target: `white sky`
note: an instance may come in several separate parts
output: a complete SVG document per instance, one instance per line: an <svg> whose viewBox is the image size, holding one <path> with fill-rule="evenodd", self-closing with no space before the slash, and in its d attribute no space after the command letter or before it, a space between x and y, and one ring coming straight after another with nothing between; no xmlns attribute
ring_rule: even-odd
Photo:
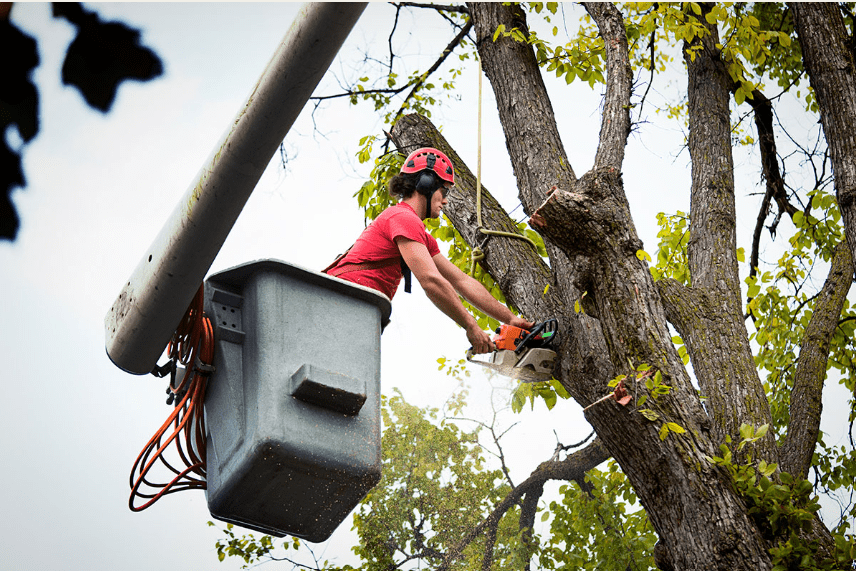
<svg viewBox="0 0 856 571"><path fill-rule="evenodd" d="M296 14L299 4L95 4L103 19L118 19L143 30L143 42L163 60L166 74L154 82L122 84L112 111L105 116L88 108L77 91L60 85L60 67L74 28L51 17L49 3L15 3L12 21L38 40L41 63L33 76L40 91L41 131L23 152L27 188L12 195L22 221L17 242L0 244L5 324L0 340L6 392L0 410L0 450L5 461L0 532L8 547L0 567L38 569L237 569L239 561L217 562L204 494L196 491L169 496L139 515L127 510L128 474L139 451L168 414L164 380L127 375L111 364L104 351L103 319L122 286L238 110ZM319 270L351 243L364 225L353 196L371 167L355 162L358 138L382 129L369 105L354 108L343 101L328 104L316 115L318 134L306 109L287 138L289 151L296 154L285 173L275 157L214 263L211 273L251 260L274 257ZM461 358L467 346L465 333L434 309L415 283L413 295L396 295L391 323L383 337L383 393L397 386L413 404L440 406L457 384L436 368L437 357ZM656 249L655 213L689 209L689 172L686 152L675 158L684 136L673 126L647 123L628 145L624 179L638 231L651 255ZM508 450L517 482L553 453L557 436L566 444L581 440L589 431L578 406L564 402L548 414L543 406L507 421L522 421L509 438ZM578 176L590 169L599 127L599 91L548 79L565 145ZM449 141L474 170L476 162L477 74L470 61L459 93L433 116ZM488 80L484 81L483 183L510 210L517 205L515 184ZM371 4L330 70L341 78L369 45L382 58L394 10L386 4ZM427 62L451 36L442 20L420 12L418 35L408 35L417 17L403 13L398 38L406 55L425 53ZM758 198L742 198L757 190L757 161L737 160L745 181L738 184L738 195L748 207L738 234L747 251ZM334 535L325 556L353 563L348 557L350 521ZM470 402L486 398L490 391L486 378L474 371ZM337 93L336 78L329 72L316 94Z"/></svg>

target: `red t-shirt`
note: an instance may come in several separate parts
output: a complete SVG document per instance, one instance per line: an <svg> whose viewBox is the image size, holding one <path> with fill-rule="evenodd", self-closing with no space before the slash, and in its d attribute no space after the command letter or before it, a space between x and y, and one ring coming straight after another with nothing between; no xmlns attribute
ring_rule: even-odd
<svg viewBox="0 0 856 571"><path fill-rule="evenodd" d="M427 232L423 223L410 205L402 202L386 209L363 231L347 254L336 267L348 264L356 264L393 258L400 258L400 252L394 240L399 236L422 243L426 246L431 257L440 253L436 239ZM402 277L401 265L397 263L383 268L353 271L341 274L339 278L377 290L392 299L398 287Z"/></svg>

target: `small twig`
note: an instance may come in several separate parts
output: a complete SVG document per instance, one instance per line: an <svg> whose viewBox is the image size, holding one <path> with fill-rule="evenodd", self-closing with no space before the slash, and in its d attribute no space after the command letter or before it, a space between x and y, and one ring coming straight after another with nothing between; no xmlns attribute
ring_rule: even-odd
<svg viewBox="0 0 856 571"><path fill-rule="evenodd" d="M417 81L413 83L413 87L406 97L391 123L394 124L403 113L405 109L405 105L408 101L421 87L432 73L437 70L473 27L472 20L468 20L466 24L446 47L443 51L441 56L425 73L421 75Z"/></svg>
<svg viewBox="0 0 856 571"><path fill-rule="evenodd" d="M401 8L399 4L396 8L396 12L393 26L388 39L389 51L389 56L388 75L391 75L393 71L394 53L392 43L393 36L396 30Z"/></svg>
<svg viewBox="0 0 856 571"><path fill-rule="evenodd" d="M644 94L641 99L639 106L638 118L641 120L643 106L654 80L655 64L655 40L656 28L651 32L651 36L649 41L649 45L651 56L650 78Z"/></svg>
<svg viewBox="0 0 856 571"><path fill-rule="evenodd" d="M398 7L409 7L433 9L439 12L445 11L458 13L469 14L469 10L466 6L443 5L408 2L402 2L397 4L392 4Z"/></svg>

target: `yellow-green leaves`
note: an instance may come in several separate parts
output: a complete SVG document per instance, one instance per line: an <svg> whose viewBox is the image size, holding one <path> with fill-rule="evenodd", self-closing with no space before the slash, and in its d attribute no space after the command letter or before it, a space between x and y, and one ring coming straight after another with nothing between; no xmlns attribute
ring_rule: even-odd
<svg viewBox="0 0 856 571"><path fill-rule="evenodd" d="M779 434L787 428L790 412L790 395L796 369L795 365L809 324L814 314L816 299L810 287L810 282L823 279L826 275L836 247L844 238L840 212L833 195L823 190L813 190L807 194L810 200L809 208L795 213L792 219L795 230L788 240L789 247L780 257L771 269L746 278L747 312L752 315L750 340L754 341L756 365L761 373L771 410L774 430ZM846 302L830 343L827 367L836 370L849 388L856 385L852 363L856 362L856 354L852 342L856 313Z"/></svg>
<svg viewBox="0 0 856 571"><path fill-rule="evenodd" d="M660 415L652 409L644 408L637 411L644 416L648 420L653 422L659 419Z"/></svg>
<svg viewBox="0 0 856 571"><path fill-rule="evenodd" d="M677 424L673 422L665 422L661 427L659 433L659 437L662 442L667 437L670 432L677 434L682 434L686 432L684 428Z"/></svg>
<svg viewBox="0 0 856 571"><path fill-rule="evenodd" d="M548 410L552 410L559 398L564 399L570 398L570 395L557 379L552 379L549 381L526 383L519 383L512 394L512 410L516 413L521 412L524 405L529 401L531 410L534 410L535 401L539 398L543 400Z"/></svg>
<svg viewBox="0 0 856 571"><path fill-rule="evenodd" d="M602 470L595 468L586 473L586 490L573 481L559 487L559 497L547 506L552 517L549 532L540 537L543 547L537 560L539 569L580 569L623 570L628 568L656 569L652 554L657 538L629 483L615 461L610 460ZM522 569L523 565L505 567L501 569Z"/></svg>
<svg viewBox="0 0 856 571"><path fill-rule="evenodd" d="M439 365L438 367L438 371L445 371L447 375L462 381L464 377L470 377L470 372L467 368L467 361L464 359L460 359L456 361L449 360L445 357L441 357L436 360Z"/></svg>
<svg viewBox="0 0 856 571"><path fill-rule="evenodd" d="M390 178L399 172L404 157L396 153L388 153L374 160L374 166L370 173L370 177L354 195L360 206L364 211L364 215L367 220L373 220L385 209L395 203L388 193L387 185ZM357 156L362 164L371 160L373 145L376 140L376 136L370 135L360 139L360 147Z"/></svg>
<svg viewBox="0 0 856 571"><path fill-rule="evenodd" d="M740 451L746 444L753 443L767 435L769 424L760 425L756 430L754 426L746 423L742 423L739 429L740 435L742 439L737 448Z"/></svg>
<svg viewBox="0 0 856 571"><path fill-rule="evenodd" d="M586 24L581 23L577 36L565 45L553 45L542 39L532 30L527 37L518 29L507 30L504 25L500 25L493 35L494 42L501 36L508 37L516 41L529 43L534 48L538 64L547 72L555 73L557 78L563 78L568 85L578 79L589 84L590 88L605 82L604 52L603 41L599 34L595 25L589 20ZM540 13L544 7L542 3L532 3L527 7L536 13ZM546 7L551 13L555 13L554 3L547 3ZM553 36L558 35L558 28L554 27L552 32Z"/></svg>
<svg viewBox="0 0 856 571"><path fill-rule="evenodd" d="M660 240L657 247L657 262L651 269L653 279L658 280L668 276L687 286L691 285L688 263L687 247L690 235L688 227L689 223L688 215L680 211L673 215L668 215L664 213L658 213L657 220L660 230L657 235Z"/></svg>
<svg viewBox="0 0 856 571"><path fill-rule="evenodd" d="M688 365L690 361L686 346L684 344L683 339L679 336L673 336L672 341L675 346L679 356L681 359L684 365Z"/></svg>
<svg viewBox="0 0 856 571"><path fill-rule="evenodd" d="M582 293L580 299L575 300L574 309L575 312L579 314L579 313L583 313L584 314L585 312L582 306L583 299L584 299L588 292L587 291Z"/></svg>

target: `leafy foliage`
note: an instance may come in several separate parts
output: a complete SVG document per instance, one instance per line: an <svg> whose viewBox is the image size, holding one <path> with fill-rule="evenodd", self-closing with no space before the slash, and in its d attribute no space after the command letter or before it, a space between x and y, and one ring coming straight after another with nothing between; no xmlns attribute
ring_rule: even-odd
<svg viewBox="0 0 856 571"><path fill-rule="evenodd" d="M768 372L767 382L774 411L774 426L781 431L787 424L787 388L792 387L798 349L812 315L816 299L811 287L811 279L816 269L825 269L831 260L835 246L844 238L841 216L833 196L820 189L808 193L817 216L798 211L793 219L796 231L789 239L790 249L783 253L774 269L746 279L748 303L747 310L753 317L756 331L752 336L760 347L755 359L759 368ZM851 342L856 316L846 301L840 324L832 340L828 369L836 369L845 385L852 390L854 386L854 354Z"/></svg>
<svg viewBox="0 0 856 571"><path fill-rule="evenodd" d="M657 250L657 263L650 269L654 280L658 280L666 277L674 279L683 285L690 286L691 282L689 271L687 249L690 236L688 226L689 218L686 213L679 211L673 215L668 215L662 212L657 215L657 220L660 230L656 236L660 239Z"/></svg>
<svg viewBox="0 0 856 571"><path fill-rule="evenodd" d="M516 413L520 413L528 400L530 405L530 410L534 410L535 401L539 398L543 400L548 410L552 410L558 401L559 398L564 399L569 399L570 395L558 380L552 379L548 381L526 383L522 382L518 384L512 394L511 404L512 410Z"/></svg>
<svg viewBox="0 0 856 571"><path fill-rule="evenodd" d="M223 562L226 557L239 557L245 561L244 569L250 564L265 560L275 548L271 536L265 535L257 539L252 533L241 536L236 535L233 524L227 524L223 530L224 538L217 541L215 545L219 561ZM291 548L300 549L300 540L296 538L288 538L282 544L282 549L287 550ZM208 525L214 527L214 522L209 521Z"/></svg>
<svg viewBox="0 0 856 571"><path fill-rule="evenodd" d="M456 543L482 520L484 516L509 490L501 471L488 469L476 432L463 432L455 424L440 420L436 409L420 409L405 402L400 394L384 399L383 420L385 428L382 440L383 472L381 483L366 496L354 516L354 525L360 538L360 545L353 550L364 561L366 570L400 568L407 561L420 560L432 566L439 564L442 554ZM477 543L469 546L465 558L480 562L480 550ZM504 544L509 538L505 529L499 543Z"/></svg>
<svg viewBox="0 0 856 571"><path fill-rule="evenodd" d="M542 516L545 520L552 516L549 534L537 558L542 569L568 569L595 570L656 569L652 554L657 537L644 511L640 507L631 486L614 461L609 461L606 470L593 469L587 473L584 488L574 482L561 485L559 489L560 499L549 504L549 511L544 511Z"/></svg>
<svg viewBox="0 0 856 571"><path fill-rule="evenodd" d="M374 160L374 165L367 180L354 195L357 199L359 206L363 209L366 220L373 220L388 207L396 203L388 191L389 180L399 172L405 158L396 152L383 154ZM359 140L360 149L357 155L360 162L365 163L371 161L373 145L376 141L376 136L366 136Z"/></svg>
<svg viewBox="0 0 856 571"><path fill-rule="evenodd" d="M812 494L813 486L808 480L796 479L786 472L776 472L777 466L760 460L755 464L749 453L746 464L734 464L730 437L720 447L722 455L708 458L712 463L725 469L731 477L736 490L746 501L750 515L769 544L774 571L786 571L793 569L808 571L826 571L850 569L856 554L856 537L846 533L846 527L837 529L834 535L835 553L825 558L818 554L818 541L805 539L820 508L817 497ZM736 447L739 451L746 445L763 437L769 428L766 424L757 429L744 423L740 428L741 438Z"/></svg>

